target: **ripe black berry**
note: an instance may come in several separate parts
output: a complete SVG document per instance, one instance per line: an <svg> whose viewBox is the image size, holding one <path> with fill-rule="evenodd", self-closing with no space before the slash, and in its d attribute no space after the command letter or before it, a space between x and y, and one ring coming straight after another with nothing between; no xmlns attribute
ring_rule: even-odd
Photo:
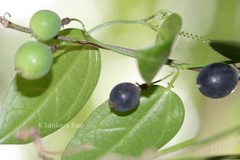
<svg viewBox="0 0 240 160"><path fill-rule="evenodd" d="M203 68L198 75L197 80L197 85L201 93L206 96L212 98L221 98L226 96L233 92L233 91L236 87L239 79L238 72L233 68L230 65L222 63L213 63Z"/></svg>
<svg viewBox="0 0 240 160"><path fill-rule="evenodd" d="M113 109L118 112L126 112L132 110L137 107L140 97L140 90L136 85L131 83L125 82L126 83L121 83L115 86L112 90L110 94L109 101L110 108Z"/></svg>

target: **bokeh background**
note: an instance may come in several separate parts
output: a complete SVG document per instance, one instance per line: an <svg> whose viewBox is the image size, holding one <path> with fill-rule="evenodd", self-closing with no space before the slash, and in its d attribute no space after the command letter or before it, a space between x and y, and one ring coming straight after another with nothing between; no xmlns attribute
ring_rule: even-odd
<svg viewBox="0 0 240 160"><path fill-rule="evenodd" d="M26 0L17 1L11 0L0 0L0 16L9 11L12 17L8 19L15 23L28 26L32 14L40 9L49 9L58 13L62 18L66 17L77 18L83 21L88 30L99 24L107 21L119 19L141 19L153 14L160 9L166 9L180 14L183 19L183 31L199 35L208 39L239 40L240 34L240 1L236 0L166 0L100 0L70 0L66 1L62 0L34 0L36 1ZM240 124L239 118L240 112L240 87L237 88L235 92L226 98L214 100L205 97L200 94L195 84L197 73L192 71L185 71L175 84L173 89L182 99L185 106L186 114L183 126L179 132L165 147L170 146L197 136L202 137L207 137L215 134ZM113 52L101 50L102 60L102 68L100 80L91 98L83 109L70 123L76 123L80 124L94 109L107 99L110 91L113 86L121 82L133 82L144 83L139 74L135 59L123 56ZM98 31L94 32L93 36L99 40L108 43L136 49L146 48L153 45L156 36L154 32L145 26L121 24L105 28ZM8 88L15 74L13 61L15 52L20 45L26 41L33 40L30 35L9 29L6 29L0 26L0 102L2 103ZM208 63L225 60L225 58L215 52L207 45L201 42L180 36L170 58L187 63ZM0 159L28 160L37 159L37 154L33 144L25 145L0 145ZM65 146L74 134L77 128L63 128L43 139L45 146L48 151L63 151ZM155 79L160 79L172 71L168 66L164 66ZM73 23L66 27L80 27L78 23ZM167 86L169 79L159 84Z"/></svg>

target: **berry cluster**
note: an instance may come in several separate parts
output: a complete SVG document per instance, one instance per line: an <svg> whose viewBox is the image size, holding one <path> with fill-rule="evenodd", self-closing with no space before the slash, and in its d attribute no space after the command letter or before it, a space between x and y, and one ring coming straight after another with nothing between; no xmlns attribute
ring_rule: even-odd
<svg viewBox="0 0 240 160"><path fill-rule="evenodd" d="M30 24L30 28L33 35L37 40L38 41L30 41L23 44L17 51L15 57L15 68L18 74L24 78L27 79L32 80L41 78L47 74L50 71L52 64L53 59L52 52L48 45L43 42L54 38L59 33L61 26L61 20L59 16L54 12L49 10L41 10L37 12L31 17Z"/></svg>
<svg viewBox="0 0 240 160"><path fill-rule="evenodd" d="M218 62L217 63L213 63L206 66L206 67L202 68L197 77L196 83L198 88L201 93L207 97L212 98L222 98L229 95L230 94L234 91L238 83L239 79L239 74L236 69L227 64ZM142 90L141 86L135 86L137 85L131 83L125 82L126 83L121 83L115 86L110 93L109 100L109 105L112 110L122 113L134 110L137 107L140 100L140 91Z"/></svg>

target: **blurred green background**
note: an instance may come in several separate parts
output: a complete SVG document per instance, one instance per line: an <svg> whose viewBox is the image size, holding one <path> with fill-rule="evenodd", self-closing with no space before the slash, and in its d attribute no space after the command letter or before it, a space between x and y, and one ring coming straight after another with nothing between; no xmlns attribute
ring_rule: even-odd
<svg viewBox="0 0 240 160"><path fill-rule="evenodd" d="M141 19L153 14L160 9L166 9L180 14L183 19L183 31L199 35L211 39L234 40L239 40L240 32L240 1L236 0L140 0L90 0L86 1L82 0L70 0L66 1L60 0L37 0L33 1L27 0L16 1L12 0L5 1L1 0L0 11L1 16L7 11L13 16L9 19L15 23L27 26L32 14L40 9L50 9L58 13L62 18L66 17L77 18L83 21L88 30L99 24L107 21L119 19ZM235 92L226 98L215 100L204 97L200 94L195 84L197 73L192 71L185 71L175 84L173 89L182 99L185 106L186 114L185 120L182 128L174 138L167 146L173 145L196 136L202 137L206 137L217 133L240 124L239 118L240 112L240 105L239 101L240 91L240 87L237 88ZM107 99L111 88L118 83L125 81L143 83L138 71L135 59L123 56L113 52L101 50L102 60L102 68L100 80L91 98L86 105L83 111L76 116L70 123L76 123L80 124L91 112L95 108ZM121 24L105 28L93 33L95 38L104 42L121 46L137 49L147 48L153 44L156 36L154 32L145 26ZM9 85L15 74L13 61L15 52L22 43L34 39L29 35L1 27L0 28L0 101L3 102L6 93ZM188 63L209 63L217 61L225 60L225 58L219 55L210 48L204 43L183 37L179 37L171 56L172 59ZM37 154L32 143L18 146L14 145L0 145L0 159L5 156L9 159L24 160L37 159ZM50 151L62 151L75 132L77 128L64 128L43 139L46 149ZM166 65L156 77L158 80L173 70ZM66 27L80 27L78 23L73 23ZM165 87L169 80L159 83Z"/></svg>

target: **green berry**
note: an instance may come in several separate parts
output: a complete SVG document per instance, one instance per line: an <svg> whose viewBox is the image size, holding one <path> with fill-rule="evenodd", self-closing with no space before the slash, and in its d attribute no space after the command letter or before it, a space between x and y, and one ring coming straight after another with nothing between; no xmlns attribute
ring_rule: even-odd
<svg viewBox="0 0 240 160"><path fill-rule="evenodd" d="M35 41L31 41L23 44L17 51L15 57L15 68L18 74L24 78L27 79L32 80L40 78L46 75L49 71L51 69L53 57L50 48L45 44L41 42Z"/></svg>
<svg viewBox="0 0 240 160"><path fill-rule="evenodd" d="M61 28L61 20L59 16L54 12L49 10L41 10L37 12L31 17L30 23L30 27L32 32L36 39L40 40L41 41L46 41L50 39L55 37L59 32Z"/></svg>

